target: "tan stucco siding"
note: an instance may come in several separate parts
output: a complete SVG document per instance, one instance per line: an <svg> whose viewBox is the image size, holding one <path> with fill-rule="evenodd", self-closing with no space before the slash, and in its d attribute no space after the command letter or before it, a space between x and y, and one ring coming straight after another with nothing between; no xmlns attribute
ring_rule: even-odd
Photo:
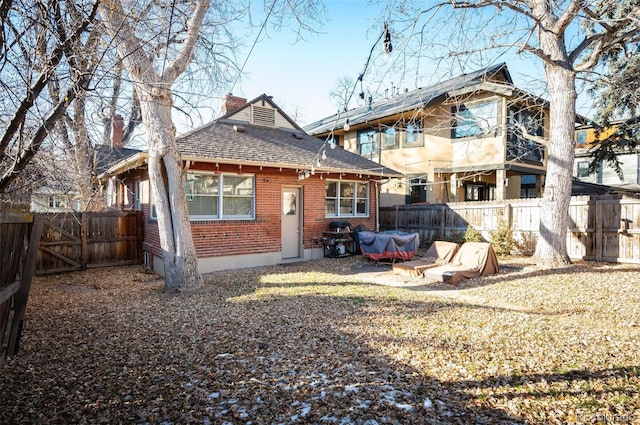
<svg viewBox="0 0 640 425"><path fill-rule="evenodd" d="M453 167L471 166L481 164L497 164L505 161L505 153L503 137L487 137L483 138L463 139L453 142Z"/></svg>
<svg viewBox="0 0 640 425"><path fill-rule="evenodd" d="M437 137L429 136L424 136L424 146L418 147L404 147L393 149L382 150L381 155L382 163L386 166L403 173L424 173L432 171L435 168L449 165L453 147L449 140Z"/></svg>

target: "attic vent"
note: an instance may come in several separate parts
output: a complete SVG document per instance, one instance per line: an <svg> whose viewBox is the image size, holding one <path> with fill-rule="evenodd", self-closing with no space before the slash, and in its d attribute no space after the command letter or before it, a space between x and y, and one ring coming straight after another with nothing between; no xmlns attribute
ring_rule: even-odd
<svg viewBox="0 0 640 425"><path fill-rule="evenodd" d="M297 132L292 134L293 137L299 140L303 139L303 134L299 133L298 134Z"/></svg>
<svg viewBox="0 0 640 425"><path fill-rule="evenodd" d="M275 109L267 108L253 105L252 112L252 123L256 125L260 125L264 126L275 127Z"/></svg>

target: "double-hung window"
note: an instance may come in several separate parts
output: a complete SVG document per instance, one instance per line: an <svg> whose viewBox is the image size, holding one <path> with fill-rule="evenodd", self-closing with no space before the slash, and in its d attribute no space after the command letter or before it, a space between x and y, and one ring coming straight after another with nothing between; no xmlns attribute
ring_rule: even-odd
<svg viewBox="0 0 640 425"><path fill-rule="evenodd" d="M327 181L325 185L325 215L328 217L351 217L360 216L365 217L369 215L369 186L368 182L341 181Z"/></svg>
<svg viewBox="0 0 640 425"><path fill-rule="evenodd" d="M377 131L373 129L369 129L367 130L357 132L358 146L358 150L360 155L372 160L378 160Z"/></svg>
<svg viewBox="0 0 640 425"><path fill-rule="evenodd" d="M255 177L251 175L219 174L189 171L187 175L185 189L189 219L194 220L227 219L251 219L255 217ZM152 208L153 217L156 217L154 208Z"/></svg>

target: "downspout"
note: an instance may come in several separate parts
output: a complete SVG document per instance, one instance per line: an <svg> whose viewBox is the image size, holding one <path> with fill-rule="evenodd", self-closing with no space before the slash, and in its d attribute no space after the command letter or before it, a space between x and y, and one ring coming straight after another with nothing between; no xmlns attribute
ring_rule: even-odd
<svg viewBox="0 0 640 425"><path fill-rule="evenodd" d="M380 228L379 213L380 209L379 202L379 192L380 188L377 180L375 183L376 190L375 191L376 200L375 198L376 204L376 232L379 232Z"/></svg>

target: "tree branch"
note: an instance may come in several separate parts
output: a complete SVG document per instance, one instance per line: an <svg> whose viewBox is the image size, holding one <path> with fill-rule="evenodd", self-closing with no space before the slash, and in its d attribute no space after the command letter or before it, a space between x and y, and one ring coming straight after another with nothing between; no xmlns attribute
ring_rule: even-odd
<svg viewBox="0 0 640 425"><path fill-rule="evenodd" d="M0 177L0 192L5 191L11 183L28 164L38 151L43 142L54 128L56 124L66 112L68 106L75 98L78 92L85 90L87 85L90 80L90 75L84 75L74 84L68 89L65 95L45 119L43 123L38 129L31 139L29 145L22 150L11 167Z"/></svg>
<svg viewBox="0 0 640 425"><path fill-rule="evenodd" d="M64 56L64 52L66 48L66 43L73 42L79 39L89 26L98 11L99 0L94 3L89 15L67 40L61 40L47 62L47 66L40 74L38 78L30 88L15 112L0 140L0 159L4 158L6 149L18 130L24 122L28 111L34 104L36 100L46 86L52 75L52 70L58 66Z"/></svg>
<svg viewBox="0 0 640 425"><path fill-rule="evenodd" d="M195 9L192 17L189 21L187 27L187 34L182 44L182 48L175 60L166 67L161 76L161 80L167 82L173 82L186 68L189 64L193 55L201 26L210 3L210 0L199 0Z"/></svg>

